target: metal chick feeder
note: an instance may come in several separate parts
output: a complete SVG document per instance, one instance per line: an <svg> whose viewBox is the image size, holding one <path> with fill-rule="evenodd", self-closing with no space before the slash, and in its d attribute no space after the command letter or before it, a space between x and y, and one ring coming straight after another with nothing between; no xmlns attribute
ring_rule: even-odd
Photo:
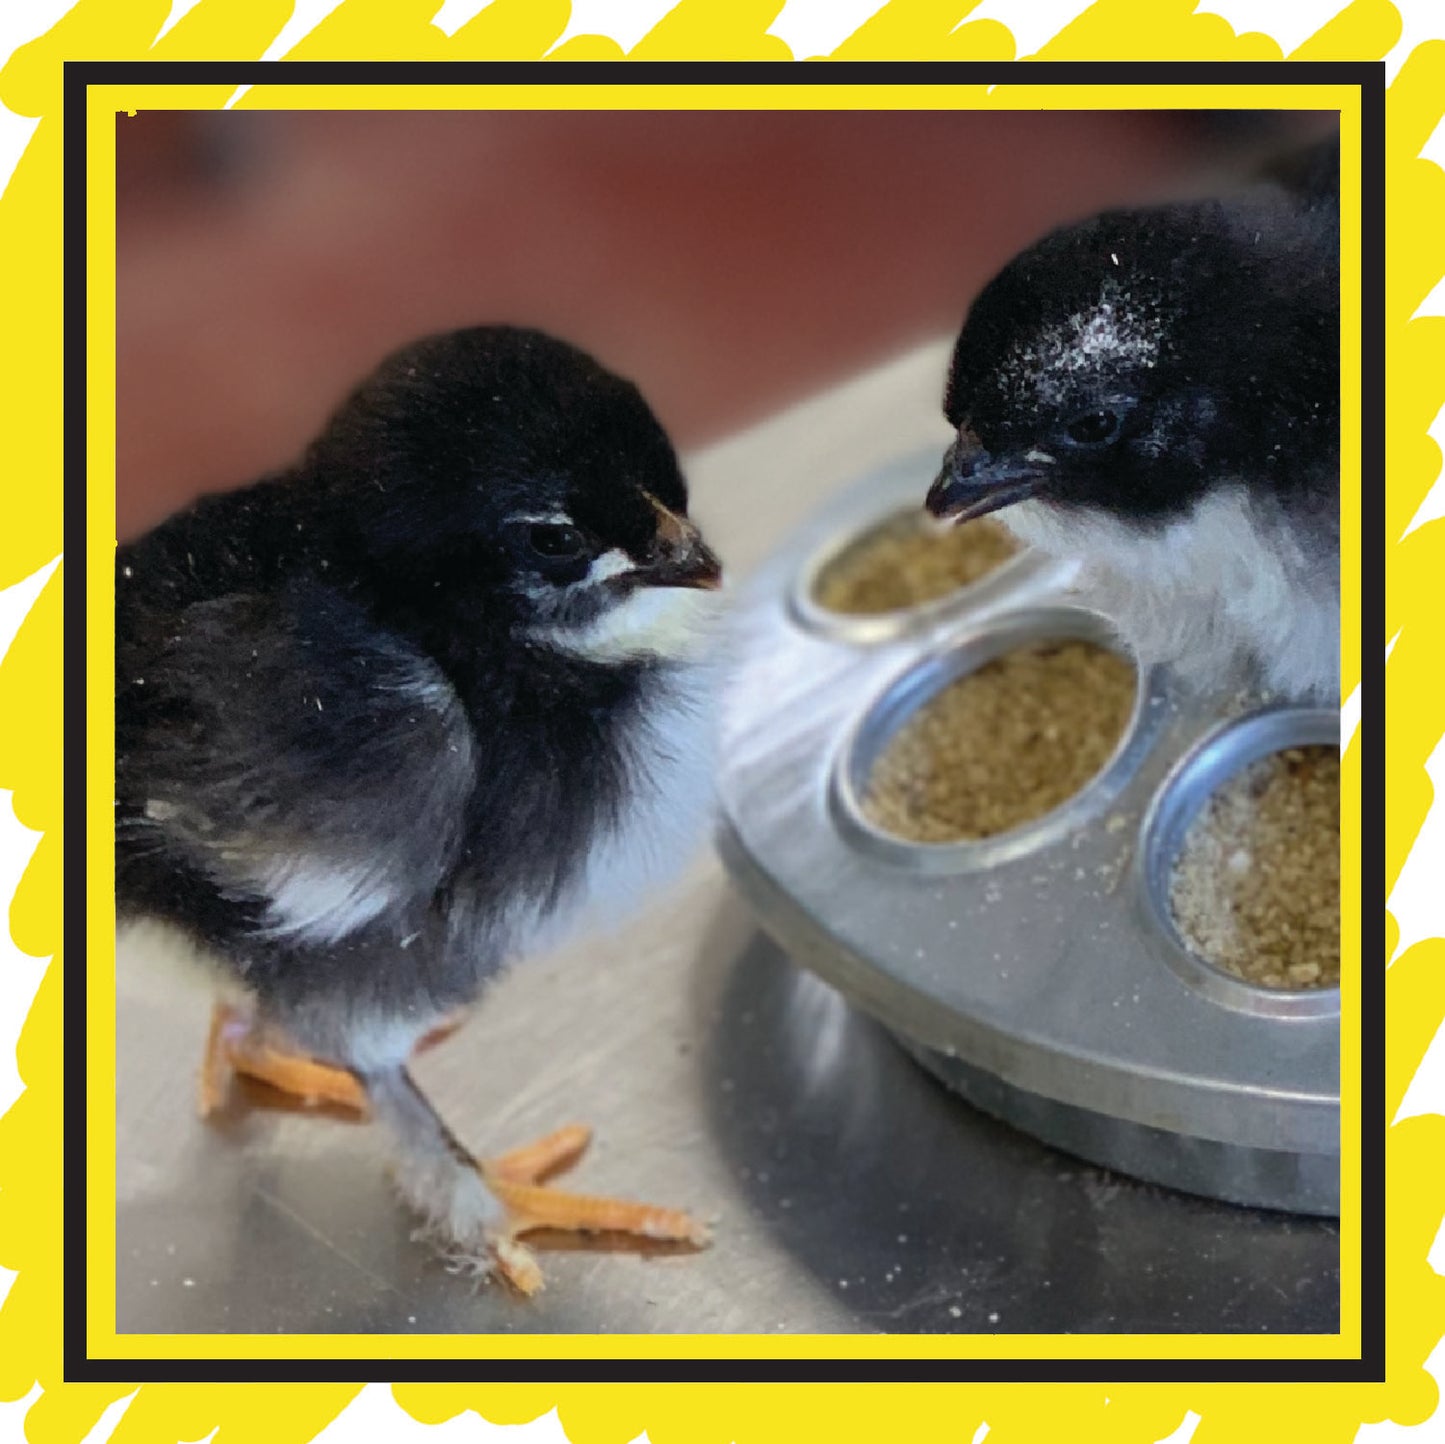
<svg viewBox="0 0 1445 1444"><path fill-rule="evenodd" d="M1287 746L1339 743L1336 713L1278 706L1230 716L1228 707L1186 696L1162 667L1139 668L1132 717L1112 757L1087 786L1048 815L977 843L913 844L870 822L860 802L872 764L903 721L950 682L1024 641L1079 638L1130 656L1107 616L1069 599L1070 569L1025 550L973 586L910 611L858 617L824 611L812 596L818 573L841 549L905 507L918 507L935 459L909 458L867 477L793 536L752 579L738 600L744 659L723 718L721 853L764 926L792 956L883 1022L921 1063L973 1104L1070 1153L1148 1181L1241 1204L1332 1216L1339 1208L1339 989L1279 990L1252 985L1194 955L1171 922L1167 879L1187 827L1211 792L1249 763Z"/></svg>

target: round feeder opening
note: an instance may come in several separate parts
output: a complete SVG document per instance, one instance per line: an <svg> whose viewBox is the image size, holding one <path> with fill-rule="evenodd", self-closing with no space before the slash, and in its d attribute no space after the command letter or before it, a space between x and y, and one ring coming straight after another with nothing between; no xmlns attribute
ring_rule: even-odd
<svg viewBox="0 0 1445 1444"><path fill-rule="evenodd" d="M975 586L1011 562L1024 548L999 522L989 517L953 526L940 525L918 507L894 512L840 545L833 545L806 571L801 589L805 609L844 619L892 618L936 607Z"/></svg>
<svg viewBox="0 0 1445 1444"><path fill-rule="evenodd" d="M1103 617L1071 609L1012 614L1004 623L910 670L888 688L858 728L835 782L848 821L872 842L907 854L952 852L951 865L985 867L1051 839L1077 825L1118 791L1147 743L1139 728L1143 690L1135 664L1120 649Z"/></svg>
<svg viewBox="0 0 1445 1444"><path fill-rule="evenodd" d="M1340 969L1339 716L1323 710L1281 709L1255 715L1212 734L1175 770L1145 824L1145 871L1152 912L1188 958L1185 976L1223 1001L1267 1011L1316 1012L1337 1009Z"/></svg>

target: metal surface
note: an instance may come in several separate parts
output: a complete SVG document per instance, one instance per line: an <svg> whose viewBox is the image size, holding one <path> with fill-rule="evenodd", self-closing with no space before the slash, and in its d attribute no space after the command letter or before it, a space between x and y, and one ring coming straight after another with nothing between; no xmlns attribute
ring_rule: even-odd
<svg viewBox="0 0 1445 1444"><path fill-rule="evenodd" d="M929 452L881 467L802 527L752 579L741 602L745 663L725 706L720 792L727 825L723 854L760 917L788 951L898 1031L964 1095L1049 1141L1136 1176L1237 1202L1329 1215L1339 1211L1338 988L1286 993L1252 986L1190 956L1168 920L1162 892L1185 826L1212 787L1262 753L1300 741L1338 742L1338 719L1325 712L1280 709L1219 729L1230 698L1187 698L1161 668L1141 673L1133 717L1110 763L1070 801L1036 822L983 842L914 845L869 823L859 802L875 759L902 722L950 681L1023 642L1042 637L1080 637L1115 646L1107 618L1069 605L1063 569L1016 566L903 624L823 626L801 596L825 558L923 492L935 460Z"/></svg>
<svg viewBox="0 0 1445 1444"><path fill-rule="evenodd" d="M697 1256L649 1256L580 1250L545 1254L548 1289L530 1304L450 1275L420 1243L384 1176L382 1141L371 1127L315 1115L236 1106L210 1127L194 1118L195 1079L210 997L172 940L152 931L125 935L118 963L117 1096L117 1326L125 1332L614 1332L1335 1331L1338 1327L1338 1234L1328 1223L1223 1206L1114 1177L1050 1150L972 1110L928 1077L877 1027L764 939L715 860L703 859L684 884L621 934L521 965L495 986L466 1027L418 1061L417 1076L459 1134L479 1151L509 1145L576 1118L596 1127L596 1143L569 1182L689 1206L716 1217L716 1245ZM690 460L689 472L707 532L738 571L748 570L842 478L911 446L947 442L936 404L949 347L942 342Z"/></svg>
<svg viewBox="0 0 1445 1444"><path fill-rule="evenodd" d="M477 1148L503 1146L580 1115L599 1131L574 1181L691 1205L716 1216L716 1245L686 1257L579 1251L543 1254L549 1287L530 1304L453 1276L419 1243L384 1176L382 1142L372 1128L325 1116L237 1106L213 1128L193 1117L194 1071L208 1007L203 988L180 986L155 933L127 939L120 1031L119 1329L173 1332L731 1332L1332 1331L1338 1327L1337 1231L1322 1222L1232 1208L1135 1183L1082 1164L972 1110L926 1076L883 1031L761 937L713 863L647 920L612 942L519 968L488 997L471 1024L419 1061L418 1076L458 1131Z"/></svg>

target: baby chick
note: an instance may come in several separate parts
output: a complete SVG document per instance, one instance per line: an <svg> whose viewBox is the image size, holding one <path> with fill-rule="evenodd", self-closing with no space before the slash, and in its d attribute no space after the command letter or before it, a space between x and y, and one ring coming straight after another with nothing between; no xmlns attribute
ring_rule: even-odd
<svg viewBox="0 0 1445 1444"><path fill-rule="evenodd" d="M958 340L948 380L944 412L959 434L926 501L933 514L961 520L1008 507L1002 519L1021 539L1053 554L1082 559L1097 590L1145 660L1166 660L1205 687L1243 679L1290 698L1336 703L1339 691L1339 264L1338 141L1332 141L1278 167L1258 183L1226 199L1107 213L1051 234L1012 261L977 297Z"/></svg>
<svg viewBox="0 0 1445 1444"><path fill-rule="evenodd" d="M416 1089L405 1066L416 1043L474 997L505 963L556 941L599 903L616 909L677 867L697 838L710 806L710 624L721 567L687 516L687 492L672 446L638 391L571 346L533 331L495 326L432 336L393 355L344 403L294 469L201 501L117 553L117 895L121 914L160 916L192 934L249 1000L249 1013L217 1010L204 1099L213 1105L223 1062L313 1095L369 1105L394 1136L399 1189L448 1251L502 1270L528 1292L541 1277L515 1235L532 1226L616 1228L701 1242L703 1231L684 1214L541 1189L535 1181L586 1144L575 1129L480 1168Z"/></svg>

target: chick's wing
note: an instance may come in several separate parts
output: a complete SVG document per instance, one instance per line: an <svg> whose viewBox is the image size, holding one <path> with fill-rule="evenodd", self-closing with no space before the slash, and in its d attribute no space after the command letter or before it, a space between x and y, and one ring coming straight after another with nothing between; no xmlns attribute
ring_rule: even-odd
<svg viewBox="0 0 1445 1444"><path fill-rule="evenodd" d="M388 912L431 897L457 850L462 812L473 781L473 737L462 706L438 666L400 639L377 628L359 607L321 585L301 583L273 595L235 594L191 604L175 616L118 618L117 795L123 849L162 850L230 895L259 901L268 927L298 940L333 942Z"/></svg>

